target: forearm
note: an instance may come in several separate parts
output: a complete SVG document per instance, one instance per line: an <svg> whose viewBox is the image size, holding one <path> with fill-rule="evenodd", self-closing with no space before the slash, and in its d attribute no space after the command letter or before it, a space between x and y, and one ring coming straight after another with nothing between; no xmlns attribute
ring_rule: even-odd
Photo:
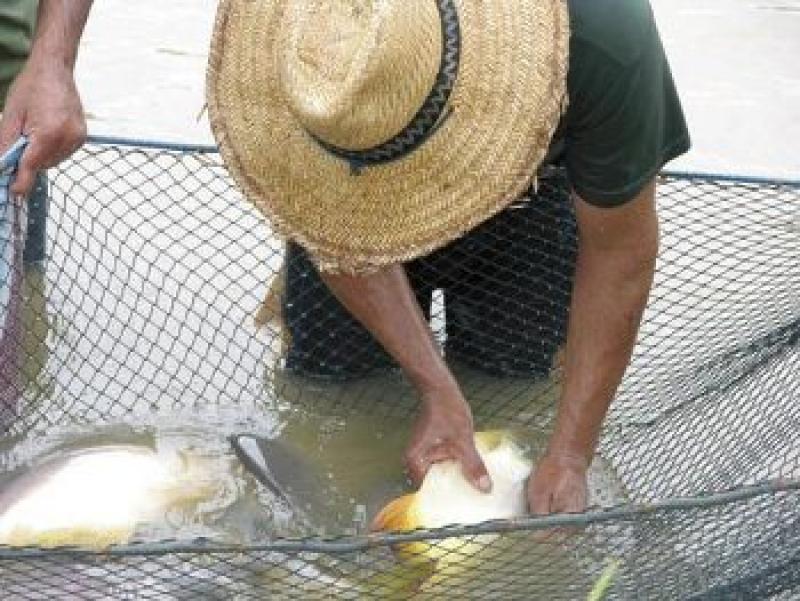
<svg viewBox="0 0 800 601"><path fill-rule="evenodd" d="M633 233L601 236L596 235L603 228L598 228L580 241L566 349L564 387L553 433L548 450L552 453L590 461L596 447L603 421L629 362L652 282L658 245L658 228L652 199L653 187L644 193Z"/></svg>
<svg viewBox="0 0 800 601"><path fill-rule="evenodd" d="M34 37L31 54L31 61L48 61L71 70L74 68L80 39L92 4L92 0L40 0L39 5L36 30Z"/></svg>
<svg viewBox="0 0 800 601"><path fill-rule="evenodd" d="M28 146L19 164L17 174L11 190L16 199L24 198L33 186L37 172L55 165L68 156L84 142L86 134L86 126L83 109L74 79L74 67L80 39L92 2L88 0L40 0L36 28L30 55L23 70L16 78L8 96L0 124L0 148L7 149L22 132L28 136Z"/></svg>
<svg viewBox="0 0 800 601"><path fill-rule="evenodd" d="M370 275L360 276L322 274L323 279L334 294L357 320L361 322L396 360L419 393L422 403L420 412L415 420L410 439L404 457L407 473L414 483L420 484L431 464L439 461L454 460L459 462L464 475L479 491L488 492L492 489L491 479L475 445L471 411L438 348L428 324L410 286L403 266L395 265Z"/></svg>
<svg viewBox="0 0 800 601"><path fill-rule="evenodd" d="M402 265L395 265L365 276L354 276L343 274L322 274L323 279L333 293L355 318L366 327L397 362L414 385L422 393L456 385L439 351L427 322L414 295Z"/></svg>

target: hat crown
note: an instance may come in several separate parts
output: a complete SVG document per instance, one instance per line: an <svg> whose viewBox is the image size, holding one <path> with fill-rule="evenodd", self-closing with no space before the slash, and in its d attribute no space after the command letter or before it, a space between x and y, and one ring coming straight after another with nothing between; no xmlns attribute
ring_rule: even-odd
<svg viewBox="0 0 800 601"><path fill-rule="evenodd" d="M282 25L282 50L278 55L282 87L291 111L308 132L327 144L346 150L363 150L375 147L391 139L408 125L422 106L435 83L441 62L443 41L440 14L433 0L297 0L288 4Z"/></svg>
<svg viewBox="0 0 800 601"><path fill-rule="evenodd" d="M542 160L565 107L570 33L567 0L220 0L211 44L207 79L210 123L227 168L245 194L270 221L273 232L304 247L320 270L359 272L414 259L444 246L499 212L525 192Z"/></svg>

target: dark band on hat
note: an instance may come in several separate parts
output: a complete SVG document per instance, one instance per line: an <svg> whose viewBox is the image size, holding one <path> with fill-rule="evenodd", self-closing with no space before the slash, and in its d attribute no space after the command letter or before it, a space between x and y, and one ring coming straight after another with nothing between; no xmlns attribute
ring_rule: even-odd
<svg viewBox="0 0 800 601"><path fill-rule="evenodd" d="M309 133L321 147L332 154L348 162L354 174L358 174L365 167L386 163L399 159L411 153L425 142L444 122L453 110L447 104L455 85L459 69L461 49L461 29L454 0L436 0L441 22L443 44L439 71L432 89L422 106L409 124L399 133L388 141L369 149L355 151L344 149L328 143Z"/></svg>

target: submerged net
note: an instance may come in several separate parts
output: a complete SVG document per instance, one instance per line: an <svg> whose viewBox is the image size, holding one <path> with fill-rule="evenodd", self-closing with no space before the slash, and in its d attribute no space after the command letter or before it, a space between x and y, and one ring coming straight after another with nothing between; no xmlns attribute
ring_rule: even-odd
<svg viewBox="0 0 800 601"><path fill-rule="evenodd" d="M607 599L789 599L800 593L800 437L800 185L712 176L668 175L659 182L661 249L654 287L630 368L606 421L595 471L592 509L585 515L533 518L405 534L365 535L363 525L342 526L349 516L324 529L283 536L274 531L242 540L187 535L117 546L103 550L0 547L2 599L253 599L470 598L581 599L592 591ZM329 295L301 250L283 244L237 191L213 149L93 142L51 173L45 259L22 268L17 311L5 304L4 348L15 350L5 361L0 472L21 469L43 439L55 450L67 432L118 431L126 423L144 430L204 420L220 439L243 430L273 437L285 411L314 416L314 429L358 422L367 430L381 424L403 431L415 410L415 396L390 360ZM521 202L459 242L408 267L409 275L439 341L472 405L478 428L509 427L547 435L560 387L559 350L563 344L577 238L561 170L543 172L537 199ZM434 566L400 560L397 544L421 541L444 557Z"/></svg>

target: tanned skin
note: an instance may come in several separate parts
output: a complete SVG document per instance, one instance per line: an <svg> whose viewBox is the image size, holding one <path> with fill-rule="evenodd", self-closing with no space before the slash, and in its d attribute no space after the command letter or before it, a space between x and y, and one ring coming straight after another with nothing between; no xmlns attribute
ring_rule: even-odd
<svg viewBox="0 0 800 601"><path fill-rule="evenodd" d="M528 497L532 513L581 512L587 504L586 472L597 445L602 424L628 364L652 282L658 246L658 225L654 198L656 185L651 181L635 199L617 208L597 208L574 196L580 240L565 357L565 379L555 424L545 455L540 460L529 482ZM478 488L487 492L492 485L473 443L473 423L470 407L451 372L443 360L400 264L366 276L322 274L327 284L349 311L373 333L400 365L420 395L421 405L404 458L411 479L418 484L432 463L448 459L459 461L467 478ZM73 74L79 41L92 4L91 0L40 0L38 20L31 56L10 91L0 125L0 150L9 147L22 132L31 138L11 193L24 197L32 187L36 171L53 166L71 154L85 139L86 125Z"/></svg>
<svg viewBox="0 0 800 601"><path fill-rule="evenodd" d="M15 181L11 189L12 195L17 198L26 196L32 188L37 171L54 166L71 154L85 141L86 125L82 105L74 82L74 69L80 38L92 4L92 0L40 0L36 27L30 55L23 70L17 77L9 92L0 124L0 152L6 150L23 133L29 137L29 144L21 160Z"/></svg>
<svg viewBox="0 0 800 601"><path fill-rule="evenodd" d="M579 236L579 245L566 348L564 384L554 427L548 446L529 480L528 495L530 511L539 514L583 511L587 504L587 469L596 450L602 424L629 362L653 279L658 246L658 224L655 202L655 182L650 182L635 199L616 208L598 208L574 196ZM418 485L432 463L448 459L460 461L465 476L478 488L488 492L492 484L473 444L473 422L469 405L441 355L429 327L415 299L402 265L395 265L369 275L322 274L325 281L336 296L397 361L419 394L421 405L404 458L410 478Z"/></svg>

